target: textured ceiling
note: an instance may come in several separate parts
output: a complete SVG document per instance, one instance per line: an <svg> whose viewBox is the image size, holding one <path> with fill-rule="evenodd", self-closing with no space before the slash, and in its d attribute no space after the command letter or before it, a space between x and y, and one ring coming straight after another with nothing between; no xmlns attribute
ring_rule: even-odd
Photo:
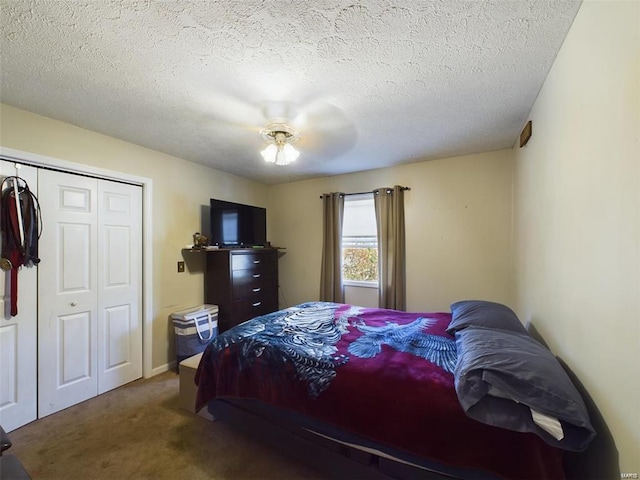
<svg viewBox="0 0 640 480"><path fill-rule="evenodd" d="M316 176L346 173L423 160L512 147L580 5L580 0L364 0L357 4L352 0L195 0L1 0L1 77L0 100L4 103L261 182L278 183ZM265 146L258 132L271 119L285 119L301 132L299 161L286 167L265 164L258 152Z"/></svg>

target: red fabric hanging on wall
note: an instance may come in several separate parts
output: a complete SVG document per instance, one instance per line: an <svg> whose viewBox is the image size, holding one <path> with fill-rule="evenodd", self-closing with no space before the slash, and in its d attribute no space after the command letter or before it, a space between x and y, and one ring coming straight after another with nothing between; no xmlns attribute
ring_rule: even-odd
<svg viewBox="0 0 640 480"><path fill-rule="evenodd" d="M11 315L15 316L18 312L18 272L21 265L38 264L40 260L38 256L38 239L41 232L40 211L37 199L30 190L25 180L13 176L4 178L0 187L2 191L0 202L0 226L2 233L2 257L10 262L11 273L10 277ZM18 182L18 203L16 199L16 194L11 182ZM20 221L23 225L23 235L20 234ZM20 182L24 182L24 186L19 186Z"/></svg>

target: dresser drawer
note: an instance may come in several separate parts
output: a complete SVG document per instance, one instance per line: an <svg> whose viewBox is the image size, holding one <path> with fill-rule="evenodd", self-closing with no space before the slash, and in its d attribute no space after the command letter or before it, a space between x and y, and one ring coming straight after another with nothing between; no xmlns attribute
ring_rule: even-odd
<svg viewBox="0 0 640 480"><path fill-rule="evenodd" d="M267 281L272 283L276 278L276 273L272 269L268 269L262 266L258 266L253 269L237 270L233 270L232 275L233 289L241 288L247 285L254 285L259 286Z"/></svg>
<svg viewBox="0 0 640 480"><path fill-rule="evenodd" d="M276 290L271 279L266 279L256 282L246 282L234 284L233 297L234 301L244 299L249 299L251 298L259 300L266 296L272 295Z"/></svg>
<svg viewBox="0 0 640 480"><path fill-rule="evenodd" d="M251 252L247 253L231 254L231 266L232 270L240 270L261 268L266 269L275 269L277 260L275 255L268 253Z"/></svg>
<svg viewBox="0 0 640 480"><path fill-rule="evenodd" d="M263 315L277 310L277 299L274 294L261 300L250 299L234 302L232 306L234 323L237 324L245 321L260 315Z"/></svg>

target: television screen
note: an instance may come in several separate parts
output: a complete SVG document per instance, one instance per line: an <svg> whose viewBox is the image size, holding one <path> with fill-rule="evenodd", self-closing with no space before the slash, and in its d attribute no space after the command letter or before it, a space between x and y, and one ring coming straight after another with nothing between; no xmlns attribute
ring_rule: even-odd
<svg viewBox="0 0 640 480"><path fill-rule="evenodd" d="M219 200L210 199L211 236L210 243L214 245L230 247L265 245L266 241L266 212L265 208Z"/></svg>

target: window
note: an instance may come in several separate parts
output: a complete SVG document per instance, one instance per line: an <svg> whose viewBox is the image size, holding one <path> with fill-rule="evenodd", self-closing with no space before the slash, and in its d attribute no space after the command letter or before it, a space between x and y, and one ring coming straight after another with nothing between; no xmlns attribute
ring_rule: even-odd
<svg viewBox="0 0 640 480"><path fill-rule="evenodd" d="M378 287L378 247L373 193L345 196L342 238L342 251L343 279L345 285Z"/></svg>

